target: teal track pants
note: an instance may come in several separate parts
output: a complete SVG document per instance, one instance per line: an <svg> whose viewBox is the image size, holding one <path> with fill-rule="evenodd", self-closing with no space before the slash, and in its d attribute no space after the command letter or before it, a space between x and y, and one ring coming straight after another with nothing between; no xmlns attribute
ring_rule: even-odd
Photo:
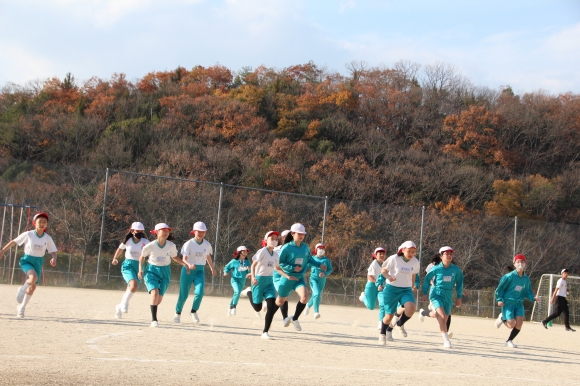
<svg viewBox="0 0 580 386"><path fill-rule="evenodd" d="M192 306L192 310L199 310L204 294L205 274L204 266L201 265L192 270L187 275L185 267L182 267L180 278L180 288L178 300L175 309L177 314L181 314L184 305L189 295L192 284L194 285L194 298Z"/></svg>
<svg viewBox="0 0 580 386"><path fill-rule="evenodd" d="M235 307L238 303L242 289L243 289L246 281L246 280L245 276L244 278L237 278L239 279L233 278L231 279L231 283L233 290L233 295L232 299L230 303L230 307Z"/></svg>
<svg viewBox="0 0 580 386"><path fill-rule="evenodd" d="M322 278L318 277L310 277L310 286L312 291L312 295L306 307L314 307L314 312L318 313L322 297L322 293L326 283L326 277Z"/></svg>

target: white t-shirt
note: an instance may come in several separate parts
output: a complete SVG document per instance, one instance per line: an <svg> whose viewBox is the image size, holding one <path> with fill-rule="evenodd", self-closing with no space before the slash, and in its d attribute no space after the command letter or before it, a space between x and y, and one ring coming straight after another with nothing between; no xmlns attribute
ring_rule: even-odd
<svg viewBox="0 0 580 386"><path fill-rule="evenodd" d="M392 255L384 262L382 267L388 271L389 275L395 277L395 281L391 282L387 280L386 284L398 287L413 287L413 274L418 274L420 267L419 261L414 257L407 262L401 257L397 255Z"/></svg>
<svg viewBox="0 0 580 386"><path fill-rule="evenodd" d="M177 250L176 246L172 241L166 240L165 244L162 249L157 241L153 241L149 243L143 247L142 252L143 256L148 256L148 263L152 265L161 266L166 266L170 264L173 257L177 257Z"/></svg>
<svg viewBox="0 0 580 386"><path fill-rule="evenodd" d="M187 241L183 246L180 253L184 256L187 256L187 262L191 264L198 265L205 265L207 260L207 255L213 255L213 250L211 244L207 240L203 239L202 243L200 245L194 238Z"/></svg>
<svg viewBox="0 0 580 386"><path fill-rule="evenodd" d="M567 295L567 284L565 279L561 278L557 280L556 287L558 289L557 296L566 297Z"/></svg>
<svg viewBox="0 0 580 386"><path fill-rule="evenodd" d="M376 259L373 259L373 261L369 267L368 270L368 276L372 276L375 280L376 281L378 277L381 273L382 268L381 266Z"/></svg>
<svg viewBox="0 0 580 386"><path fill-rule="evenodd" d="M48 249L49 253L57 252L57 249L51 236L44 232L41 238L37 236L36 230L33 230L22 233L13 240L20 246L25 242L24 253L31 256L38 257L43 257Z"/></svg>
<svg viewBox="0 0 580 386"><path fill-rule="evenodd" d="M141 238L136 244L132 236L127 242L127 244L121 243L118 248L124 250L125 250L125 259L130 260L139 260L143 247L149 243L149 240L145 238Z"/></svg>
<svg viewBox="0 0 580 386"><path fill-rule="evenodd" d="M255 276L272 276L275 269L279 264L279 256L277 251L273 250L272 254L269 253L267 246L258 250L254 256L252 257L252 261L257 261L258 263L255 269Z"/></svg>

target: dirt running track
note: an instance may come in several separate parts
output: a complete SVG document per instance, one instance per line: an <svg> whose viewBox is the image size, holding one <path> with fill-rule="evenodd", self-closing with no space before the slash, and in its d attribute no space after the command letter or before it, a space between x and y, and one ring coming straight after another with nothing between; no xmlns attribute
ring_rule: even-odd
<svg viewBox="0 0 580 386"><path fill-rule="evenodd" d="M265 341L260 338L263 319L256 318L245 298L240 299L237 316L227 317L229 298L206 297L199 312L201 324L195 326L185 311L180 325L172 322L177 295L166 295L159 309L160 328L150 328L149 296L140 292L133 297L129 311L121 320L114 319L114 307L123 295L118 291L39 287L27 308L26 319L16 319L15 300L16 286L0 285L0 385L42 384L51 385L108 385L213 384L244 385L273 384L338 385L375 384L404 385L467 384L471 385L528 384L543 385L557 381L571 386L580 384L580 333L565 332L562 325L546 330L540 325L525 322L522 333L516 338L517 350L502 347L509 331L504 327L496 330L491 319L454 317L451 330L454 334L452 350L445 350L434 318L421 323L417 315L407 323L408 338L403 338L394 332L395 341L385 346L377 346L376 311L350 307L321 306L322 319L314 320L311 315L301 315L302 333L282 326L280 313L276 314L271 333L273 340ZM189 298L186 307L192 305Z"/></svg>

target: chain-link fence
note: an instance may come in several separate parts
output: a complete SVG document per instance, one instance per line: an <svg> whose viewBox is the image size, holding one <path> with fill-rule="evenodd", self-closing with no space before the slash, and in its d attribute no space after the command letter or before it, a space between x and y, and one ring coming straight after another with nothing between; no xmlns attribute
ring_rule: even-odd
<svg viewBox="0 0 580 386"><path fill-rule="evenodd" d="M528 258L528 272L534 285L542 273L557 272L565 266L572 272L580 272L580 253L576 244L580 234L580 227L576 225L487 216L480 214L445 215L433 209L348 201L184 179L109 170L93 170L79 167L4 160L0 160L0 199L5 198L3 226L1 234L3 244L31 226L28 210L47 210L51 216L48 232L53 236L59 250L58 266L50 267L46 258L43 283L50 285L67 285L122 289L125 285L120 273L120 265L111 265L112 256L133 221L140 221L150 230L160 221L172 226L178 248L191 237L189 233L194 222L203 221L209 226L206 238L214 246L214 259L217 269L221 271L238 245L245 245L254 250L259 249L263 235L269 230L285 230L296 222L304 223L308 233L306 241L311 246L322 241L327 245L327 254L332 260L334 272L327 282L323 304L359 305L358 296L364 287L373 249L381 245L391 255L404 240L414 240L418 246L418 256L423 270L441 246L450 244L455 250L455 263L464 271L468 302L457 313L494 317L497 313L491 290L505 273L514 253L524 253ZM0 264L0 283L20 282L22 278L17 262L23 251L13 249ZM206 293L230 296L229 277L213 276L207 270ZM172 264L172 279L178 280L180 266ZM177 291L177 283L173 281L169 291ZM473 291L477 291L477 303L473 303ZM21 211L23 219L18 227Z"/></svg>

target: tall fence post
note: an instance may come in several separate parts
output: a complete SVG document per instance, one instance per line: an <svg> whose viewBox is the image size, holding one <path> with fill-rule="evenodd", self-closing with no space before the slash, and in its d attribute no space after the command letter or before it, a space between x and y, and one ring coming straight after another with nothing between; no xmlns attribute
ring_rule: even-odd
<svg viewBox="0 0 580 386"><path fill-rule="evenodd" d="M323 219L322 235L322 239L321 241L324 245L324 240L326 224L327 214L328 200L328 196L325 196L324 208Z"/></svg>
<svg viewBox="0 0 580 386"><path fill-rule="evenodd" d="M69 283L71 267L72 256L72 252L69 252L69 260L67 276L67 286Z"/></svg>
<svg viewBox="0 0 580 386"><path fill-rule="evenodd" d="M17 257L18 249L18 245L16 245L15 250L13 264L11 278L10 284L12 285L13 283L14 276L15 272L15 268ZM18 227L18 235L20 234L21 228L22 219L24 207L24 200L23 198L21 208L21 212Z"/></svg>
<svg viewBox="0 0 580 386"><path fill-rule="evenodd" d="M513 254L514 257L516 255L517 247L517 232L518 218L519 217L515 216L514 234Z"/></svg>
<svg viewBox="0 0 580 386"><path fill-rule="evenodd" d="M11 209L11 213L10 218L11 216L10 225L10 240L13 240L13 234L14 206L14 195L12 195L11 202L12 200ZM12 246L9 251L8 272L10 272L10 268L12 265Z"/></svg>
<svg viewBox="0 0 580 386"><path fill-rule="evenodd" d="M109 168L107 168L106 171L105 187L104 192L104 197L102 217L100 236L99 246L97 260L97 264L95 284L98 284L98 280L100 263L101 258L103 241L104 237L104 229L106 217L106 208L107 202L108 186L109 172Z"/></svg>
<svg viewBox="0 0 580 386"><path fill-rule="evenodd" d="M5 221L6 211L8 201L8 197L6 197L5 200L5 205L3 211L3 216L1 229L0 236L0 249L3 245L3 238ZM6 259L4 259L3 268L3 272L2 276L5 276L6 270Z"/></svg>
<svg viewBox="0 0 580 386"><path fill-rule="evenodd" d="M216 234L214 246L213 251L214 249L214 256L213 258L214 268L217 272L217 263L219 236L219 231L221 215L221 211L223 192L223 181L220 185L219 199L218 204L217 222L216 227ZM214 289L214 284L215 278L212 274L212 292Z"/></svg>
<svg viewBox="0 0 580 386"><path fill-rule="evenodd" d="M419 252L419 268L420 266L419 272L420 276L421 268L422 255L423 237L424 226L425 210L425 206L422 207L421 227L420 231ZM417 288L416 302L419 304L419 288Z"/></svg>

